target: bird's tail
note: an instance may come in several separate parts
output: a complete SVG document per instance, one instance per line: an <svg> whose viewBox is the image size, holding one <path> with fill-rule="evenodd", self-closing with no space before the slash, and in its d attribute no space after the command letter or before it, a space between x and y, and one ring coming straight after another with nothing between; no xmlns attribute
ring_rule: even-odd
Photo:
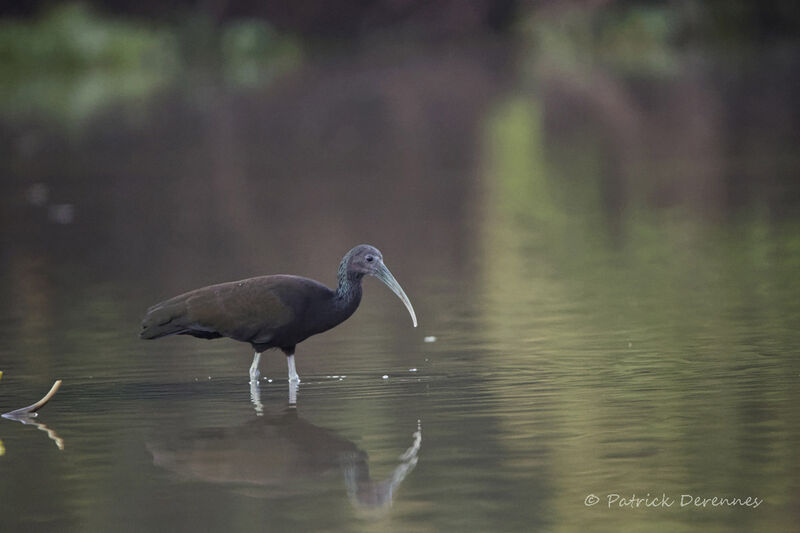
<svg viewBox="0 0 800 533"><path fill-rule="evenodd" d="M187 309L186 298L182 295L157 304L148 309L142 323L142 328L138 336L143 339L154 339L170 335L181 333L187 331Z"/></svg>

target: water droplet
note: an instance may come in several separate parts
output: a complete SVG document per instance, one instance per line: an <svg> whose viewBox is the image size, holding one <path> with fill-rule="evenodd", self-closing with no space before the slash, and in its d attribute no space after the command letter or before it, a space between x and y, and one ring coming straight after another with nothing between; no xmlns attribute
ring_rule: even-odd
<svg viewBox="0 0 800 533"><path fill-rule="evenodd" d="M384 375L383 374L382 379L388 379L389 377L388 375Z"/></svg>
<svg viewBox="0 0 800 533"><path fill-rule="evenodd" d="M431 343L436 342L437 338L436 336L427 336L424 338L424 342L429 343Z"/></svg>
<svg viewBox="0 0 800 533"><path fill-rule="evenodd" d="M416 368L411 368L410 367L409 372L416 372L419 370Z"/></svg>

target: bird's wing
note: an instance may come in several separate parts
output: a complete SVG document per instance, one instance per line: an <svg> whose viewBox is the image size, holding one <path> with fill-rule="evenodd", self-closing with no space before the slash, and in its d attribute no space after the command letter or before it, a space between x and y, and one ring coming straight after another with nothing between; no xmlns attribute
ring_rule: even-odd
<svg viewBox="0 0 800 533"><path fill-rule="evenodd" d="M208 286L188 292L152 306L143 320L140 336L148 339L177 334L188 334L205 338L227 337L256 344L269 344L279 332L303 327L303 320L312 301L319 301L331 296L332 291L318 282L302 277L283 275L272 275Z"/></svg>
<svg viewBox="0 0 800 533"><path fill-rule="evenodd" d="M281 284L275 276L266 276L211 286L193 291L186 297L186 325L191 329L203 331L212 331L221 335L248 342L268 342L271 332L290 323L294 317L294 311L281 297Z"/></svg>

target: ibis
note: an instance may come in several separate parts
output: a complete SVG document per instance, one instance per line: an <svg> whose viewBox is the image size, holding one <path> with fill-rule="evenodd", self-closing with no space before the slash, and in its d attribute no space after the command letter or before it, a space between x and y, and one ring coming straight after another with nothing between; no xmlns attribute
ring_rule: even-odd
<svg viewBox="0 0 800 533"><path fill-rule="evenodd" d="M296 345L311 336L331 329L350 317L358 307L362 296L362 281L365 276L374 276L387 285L407 307L416 328L417 319L409 298L384 263L381 252L373 246L362 244L353 248L345 254L339 266L337 287L332 289L312 279L291 275L268 275L198 288L156 304L148 309L142 323L140 339L153 339L173 335L189 335L204 339L229 338L250 344L255 352L249 374L252 383L258 381L260 356L267 349L278 348L286 355L289 381L300 382L294 359Z"/></svg>

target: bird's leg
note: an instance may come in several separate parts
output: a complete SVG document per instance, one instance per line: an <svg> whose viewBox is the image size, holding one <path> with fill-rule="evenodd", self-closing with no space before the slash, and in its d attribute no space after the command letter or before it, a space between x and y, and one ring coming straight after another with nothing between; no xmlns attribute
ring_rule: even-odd
<svg viewBox="0 0 800 533"><path fill-rule="evenodd" d="M297 374L296 370L294 357L294 353L287 353L288 377L290 382L295 382L299 383L300 381L299 375Z"/></svg>
<svg viewBox="0 0 800 533"><path fill-rule="evenodd" d="M260 374L260 372L258 368L261 354L261 352L255 352L254 356L249 372L250 379L251 383L257 382Z"/></svg>
<svg viewBox="0 0 800 533"><path fill-rule="evenodd" d="M297 399L298 381L292 381L290 380L288 384L289 386L289 407L296 407Z"/></svg>

